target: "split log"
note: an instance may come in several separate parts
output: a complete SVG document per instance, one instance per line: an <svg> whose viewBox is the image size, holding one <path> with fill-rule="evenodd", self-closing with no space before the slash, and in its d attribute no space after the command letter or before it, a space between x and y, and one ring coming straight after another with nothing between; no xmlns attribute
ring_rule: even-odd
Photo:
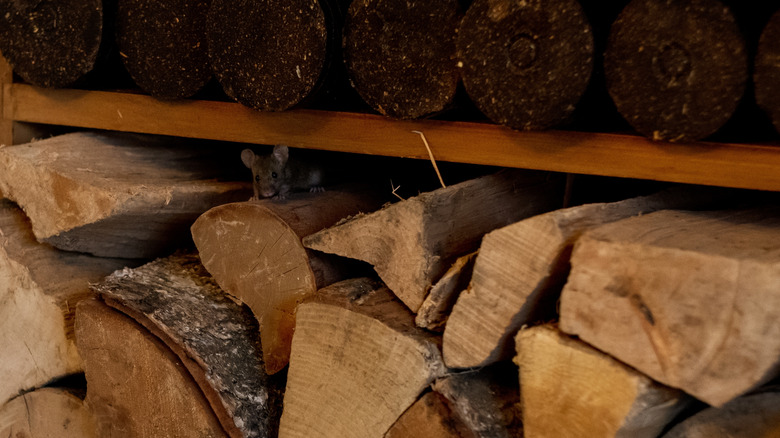
<svg viewBox="0 0 780 438"><path fill-rule="evenodd" d="M252 1L212 0L207 25L207 39L209 58L216 76L228 96L249 107L264 111L280 111L290 108L315 95L318 91L327 89L326 84L341 62L340 57L341 31L346 8L344 0L323 0L315 2L304 0L258 0Z"/></svg>
<svg viewBox="0 0 780 438"><path fill-rule="evenodd" d="M607 223L665 208L694 207L725 199L727 195L719 191L674 189L657 194L613 203L589 204L555 211L529 218L489 233L483 238L468 291L459 295L444 331L443 346L445 361L449 367L460 368L483 366L513 356L512 339L522 325L556 317L556 303L568 272L571 249L578 237L588 229Z"/></svg>
<svg viewBox="0 0 780 438"><path fill-rule="evenodd" d="M666 438L749 438L760 437L773 438L780 437L780 392L776 392L778 388L774 387L772 392L763 392L740 397L726 404L721 408L708 408L683 421L662 437Z"/></svg>
<svg viewBox="0 0 780 438"><path fill-rule="evenodd" d="M718 0L692 0L678 1L656 0L633 0L620 14L611 29L604 62L608 90L620 113L639 133L656 140L679 141L695 141L711 135L727 122L734 112L744 93L748 75L747 55L744 39L730 10Z"/></svg>
<svg viewBox="0 0 780 438"><path fill-rule="evenodd" d="M557 206L558 182L554 179L545 179L545 175L520 171L504 171L496 174L472 180L423 194L389 206L371 214L360 216L304 238L305 247L369 262L392 291L415 313L419 309L432 284L440 278L458 257L476 250L484 233L524 218L549 210Z"/></svg>
<svg viewBox="0 0 780 438"><path fill-rule="evenodd" d="M0 349L2 356L0 363L0 405L20 392L43 386L50 381L71 374L81 372L83 367L74 342L73 320L77 303L90 295L89 283L98 281L115 270L124 267L124 261L112 259L101 259L85 255L63 252L38 243L31 232L29 222L20 209L6 200L0 200Z"/></svg>
<svg viewBox="0 0 780 438"><path fill-rule="evenodd" d="M0 191L21 205L30 217L36 238L64 250L89 253L103 257L152 258L189 240L188 228L199 215L214 205L249 198L249 182L227 182L216 179L236 171L226 164L226 155L215 150L190 144L171 144L169 140L131 135L84 133L72 133L24 145L10 146L0 149Z"/></svg>
<svg viewBox="0 0 780 438"><path fill-rule="evenodd" d="M608 438L654 438L693 400L680 391L658 384L647 377L580 341L567 337L549 324L521 330L516 337L517 355L514 362L519 366L520 391L523 409L523 424L527 436L558 438L571 437Z"/></svg>
<svg viewBox="0 0 780 438"><path fill-rule="evenodd" d="M473 437L480 438L507 438L524 436L522 421L522 414L516 368L510 364L501 364L496 366L451 375L437 380L433 386L434 390L441 394L447 400L450 407L464 423Z"/></svg>
<svg viewBox="0 0 780 438"><path fill-rule="evenodd" d="M194 379L227 434L232 437L276 437L283 382L270 378L264 373L255 320L247 309L240 307L218 288L195 255L177 254L165 259L160 259L134 270L118 271L94 287L106 303L131 317L163 342ZM86 324L78 334L89 337L84 341L102 344L120 336L104 335L100 329L89 330ZM131 356L135 354L133 349L122 346L116 355ZM152 386L146 396L155 400L167 392L156 392ZM87 351L89 347L79 336L79 351ZM108 381L124 382L120 377L107 376ZM90 367L87 361L87 379L91 389ZM133 416L145 416L131 410ZM172 422L174 426L182 421L178 419ZM173 400L164 396L162 402ZM121 364L131 359L120 359Z"/></svg>
<svg viewBox="0 0 780 438"><path fill-rule="evenodd" d="M445 398L436 392L431 391L426 393L405 412L388 431L383 438L470 438L474 436L456 415L451 411Z"/></svg>
<svg viewBox="0 0 780 438"><path fill-rule="evenodd" d="M58 1L25 0L0 2L0 50L16 72L28 83L45 87L63 87L72 85L96 67L109 49L113 39L111 24L114 16L102 0L62 0Z"/></svg>
<svg viewBox="0 0 780 438"><path fill-rule="evenodd" d="M340 282L320 290L313 298L298 307L280 431L280 438L313 436L346 438L383 435L434 379L445 373L436 338L414 326L413 316L381 283L365 278Z"/></svg>
<svg viewBox="0 0 780 438"><path fill-rule="evenodd" d="M191 227L192 235L204 265L224 291L246 303L260 322L260 334L266 372L273 374L283 369L289 361L290 347L295 325L295 309L298 304L321 288L354 274L354 266L333 256L305 249L301 242L301 237L330 226L345 217L364 211L372 211L380 207L381 198L377 192L352 186L342 186L317 194L295 194L283 203L270 200L225 204L214 208L201 215Z"/></svg>
<svg viewBox="0 0 780 438"><path fill-rule="evenodd" d="M679 388L709 404L719 406L773 377L780 369L780 323L780 296L776 293L780 279L780 208L710 212L662 211L605 225L585 234L575 245L571 261L572 269L561 296L560 311L560 329L580 338L662 383Z"/></svg>
<svg viewBox="0 0 780 438"><path fill-rule="evenodd" d="M81 398L66 390L57 388L42 388L19 396L13 399L0 408L0 436L17 438L34 437L82 438L98 438L95 420Z"/></svg>
<svg viewBox="0 0 780 438"><path fill-rule="evenodd" d="M441 332L444 328L453 306L461 292L467 288L472 276L473 268L477 251L457 259L450 268L432 287L418 311L415 320L418 327L425 328L432 331Z"/></svg>
<svg viewBox="0 0 780 438"><path fill-rule="evenodd" d="M444 0L423 2L358 0L350 3L344 29L344 61L353 85L364 101L383 115L402 119L417 118L443 110L453 100L460 77L456 56L455 40L462 13L457 0Z"/></svg>
<svg viewBox="0 0 780 438"><path fill-rule="evenodd" d="M116 39L123 63L137 85L152 95L164 98L181 98L193 96L213 77L206 46L206 19L210 4L210 0L183 0L162 2L150 0L118 0L116 26Z"/></svg>
<svg viewBox="0 0 780 438"><path fill-rule="evenodd" d="M227 437L208 402L179 359L159 340L131 319L97 301L87 300L79 306L76 326L79 349L84 359L88 389L85 401L96 420L99 437L158 436L183 437L189 436Z"/></svg>
<svg viewBox="0 0 780 438"><path fill-rule="evenodd" d="M494 121L520 130L544 129L561 123L571 114L587 86L593 69L594 45L590 26L578 2L574 0L521 2L506 0L475 0L467 11L458 34L457 44L459 58L462 64L462 77L467 92L479 109Z"/></svg>
<svg viewBox="0 0 780 438"><path fill-rule="evenodd" d="M753 78L754 82L756 103L760 106L770 119L776 130L780 131L780 65L777 61L780 57L780 11L776 11L771 17L760 36L755 57Z"/></svg>

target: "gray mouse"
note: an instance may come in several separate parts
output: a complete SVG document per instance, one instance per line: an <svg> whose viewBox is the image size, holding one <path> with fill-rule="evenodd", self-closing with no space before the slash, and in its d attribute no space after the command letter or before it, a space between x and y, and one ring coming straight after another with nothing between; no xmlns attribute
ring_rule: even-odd
<svg viewBox="0 0 780 438"><path fill-rule="evenodd" d="M288 147L283 145L276 145L270 155L259 155L248 149L243 150L241 154L242 163L252 171L254 195L252 199L268 198L283 199L292 191L307 190L314 192L323 191L323 170L319 166L292 158Z"/></svg>

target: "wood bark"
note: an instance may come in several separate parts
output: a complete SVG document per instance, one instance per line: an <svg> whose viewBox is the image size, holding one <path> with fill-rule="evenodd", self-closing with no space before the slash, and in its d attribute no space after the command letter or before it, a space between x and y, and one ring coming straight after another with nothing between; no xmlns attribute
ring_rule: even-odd
<svg viewBox="0 0 780 438"><path fill-rule="evenodd" d="M205 86L212 76L212 70L208 58L206 39L206 21L211 0L182 0L163 2L144 0L117 0L116 40L124 65L137 85L152 95L164 98L182 98L192 96Z"/></svg>
<svg viewBox="0 0 780 438"><path fill-rule="evenodd" d="M761 34L755 57L753 78L756 103L760 106L769 118L776 130L780 131L780 84L780 65L777 61L780 54L780 11L773 13Z"/></svg>
<svg viewBox="0 0 780 438"><path fill-rule="evenodd" d="M327 90L340 79L345 83L345 75L339 75L341 35L346 4L343 0L324 0L315 2L302 0L289 1L271 0L250 1L213 0L207 23L207 36L209 57L215 74L228 96L249 107L264 111L279 111L288 109Z"/></svg>
<svg viewBox="0 0 780 438"><path fill-rule="evenodd" d="M260 334L266 372L273 374L283 369L289 361L290 347L295 325L295 309L298 304L321 288L355 273L354 263L348 263L333 256L305 249L301 242L301 237L330 226L350 215L379 208L379 195L375 192L354 186L332 188L323 194L295 194L284 202L270 200L225 204L214 208L201 215L191 227L192 235L205 267L224 290L248 305L260 323Z"/></svg>
<svg viewBox="0 0 780 438"><path fill-rule="evenodd" d="M588 84L593 67L594 45L590 26L578 2L571 0L560 0L540 2L519 2L507 0L475 0L467 11L458 34L457 44L459 59L462 63L462 76L466 90L479 109L494 121L520 130L544 129L561 123L571 114Z"/></svg>
<svg viewBox="0 0 780 438"><path fill-rule="evenodd" d="M474 252L458 258L442 277L432 287L418 311L415 319L417 326L433 331L442 332L444 328L453 306L461 292L467 289L472 276L473 266L478 252Z"/></svg>
<svg viewBox="0 0 780 438"><path fill-rule="evenodd" d="M721 408L712 407L705 409L683 421L668 432L662 438L749 438L758 437L775 438L780 437L780 394L777 387L772 387L766 391L740 397L726 404Z"/></svg>
<svg viewBox="0 0 780 438"><path fill-rule="evenodd" d="M336 437L340 438L382 436L435 378L442 376L445 372L436 338L414 326L413 316L380 282L364 278L340 282L320 290L313 298L298 307L284 404L279 437Z"/></svg>
<svg viewBox="0 0 780 438"><path fill-rule="evenodd" d="M392 291L414 312L418 310L434 282L440 278L457 258L475 250L484 233L532 215L551 210L557 205L558 182L554 179L545 179L544 174L528 173L520 171L505 171L429 192L386 207L376 212L358 217L304 238L304 245L309 248L365 261L373 265L377 273Z"/></svg>
<svg viewBox="0 0 780 438"><path fill-rule="evenodd" d="M3 356L0 365L0 405L18 393L42 386L52 380L84 370L74 341L73 322L76 306L82 300L90 296L89 283L98 281L115 270L124 267L124 261L113 259L100 259L82 254L66 253L36 242L27 219L19 208L7 200L0 200L0 350Z"/></svg>
<svg viewBox="0 0 780 438"><path fill-rule="evenodd" d="M656 438L692 399L680 391L658 384L647 377L584 343L564 335L550 324L521 330L516 337L517 355L514 362L519 366L520 391L523 409L523 425L527 436L556 438L577 437L606 438Z"/></svg>
<svg viewBox="0 0 780 438"><path fill-rule="evenodd" d="M225 431L232 437L275 437L281 400L281 382L268 377L264 371L255 321L248 310L237 305L216 285L195 255L177 254L165 259L160 259L137 269L117 272L94 287L108 304L130 316L163 341L182 363L199 387Z"/></svg>
<svg viewBox="0 0 780 438"><path fill-rule="evenodd" d="M456 56L455 40L462 13L457 0L444 0L423 2L358 0L351 3L348 10L344 31L344 58L351 82L360 95L372 108L387 116L404 119L420 117L443 110L453 100L460 77Z"/></svg>
<svg viewBox="0 0 780 438"><path fill-rule="evenodd" d="M160 138L113 134L72 133L24 145L10 146L0 149L0 191L23 207L31 219L36 239L66 250L89 253L105 257L150 258L171 250L189 239L187 228L203 212L214 205L248 198L251 193L248 182L219 181L241 166L228 164L225 154L209 148Z"/></svg>
<svg viewBox="0 0 780 438"><path fill-rule="evenodd" d="M692 141L704 138L714 133L729 120L743 96L748 76L747 54L744 39L730 10L717 0L692 0L678 1L656 0L633 0L620 14L612 27L605 55L604 64L608 90L620 113L640 133L652 139L672 141Z"/></svg>
<svg viewBox="0 0 780 438"><path fill-rule="evenodd" d="M771 378L780 368L780 327L777 316L780 311L780 300L776 292L780 276L780 211L774 207L762 209L710 212L661 211L603 226L585 234L575 245L571 261L572 269L560 298L560 329L580 338L662 383L679 388L709 404L719 406Z"/></svg>
<svg viewBox="0 0 780 438"><path fill-rule="evenodd" d="M58 388L42 388L34 391L22 394L0 407L0 436L17 438L34 437L82 438L98 438L95 420L81 398L66 390Z"/></svg>
<svg viewBox="0 0 780 438"><path fill-rule="evenodd" d="M102 44L108 44L106 25L110 15L104 7L102 0L66 0L62 1L38 0L25 0L23 1L5 1L0 4L0 50L16 72L27 82L44 87L63 87L71 85L83 77L94 68L99 59Z"/></svg>
<svg viewBox="0 0 780 438"><path fill-rule="evenodd" d="M556 317L556 303L568 272L571 249L578 237L587 230L607 223L665 208L684 207L693 208L728 198L725 192L682 188L666 191L650 196L634 198L619 202L590 204L558 210L526 219L488 233L483 239L468 291L460 295L453 308L444 331L443 346L445 360L448 366L458 368L482 366L513 356L512 338L521 326Z"/></svg>
<svg viewBox="0 0 780 438"><path fill-rule="evenodd" d="M445 398L436 392L431 391L426 393L409 408L393 425L384 436L384 438L475 438L474 434L468 430L458 416L451 411Z"/></svg>
<svg viewBox="0 0 780 438"><path fill-rule="evenodd" d="M158 339L144 328L126 316L97 301L87 300L79 306L76 326L79 350L84 359L88 389L85 401L97 422L97 437L145 437L164 436L177 437L198 436L218 438L227 436L207 400L177 356Z"/></svg>

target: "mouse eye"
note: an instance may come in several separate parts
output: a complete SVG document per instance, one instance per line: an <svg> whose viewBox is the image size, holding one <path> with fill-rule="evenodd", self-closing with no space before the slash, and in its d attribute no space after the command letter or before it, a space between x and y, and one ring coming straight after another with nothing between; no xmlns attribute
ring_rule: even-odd
<svg viewBox="0 0 780 438"><path fill-rule="evenodd" d="M260 181L260 176L258 175L255 176L255 181L259 181L258 182Z"/></svg>
<svg viewBox="0 0 780 438"><path fill-rule="evenodd" d="M276 179L278 175L277 174L276 172L272 172L272 178Z"/></svg>

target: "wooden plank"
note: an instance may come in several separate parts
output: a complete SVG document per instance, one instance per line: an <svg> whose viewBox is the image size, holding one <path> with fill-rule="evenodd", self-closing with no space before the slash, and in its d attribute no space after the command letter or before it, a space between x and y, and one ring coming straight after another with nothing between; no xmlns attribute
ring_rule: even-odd
<svg viewBox="0 0 780 438"><path fill-rule="evenodd" d="M306 110L271 113L257 112L235 103L208 101L163 101L137 94L74 90L47 90L23 84L5 84L5 116L12 120L82 127L139 132L263 144L285 143L289 146L367 154L428 159L427 152L416 130L424 133L437 160L586 174L647 179L751 189L780 191L780 148L772 145L709 143L672 144L653 141L634 135L554 131L519 132L493 124L431 120L417 121L397 121L374 115Z"/></svg>

